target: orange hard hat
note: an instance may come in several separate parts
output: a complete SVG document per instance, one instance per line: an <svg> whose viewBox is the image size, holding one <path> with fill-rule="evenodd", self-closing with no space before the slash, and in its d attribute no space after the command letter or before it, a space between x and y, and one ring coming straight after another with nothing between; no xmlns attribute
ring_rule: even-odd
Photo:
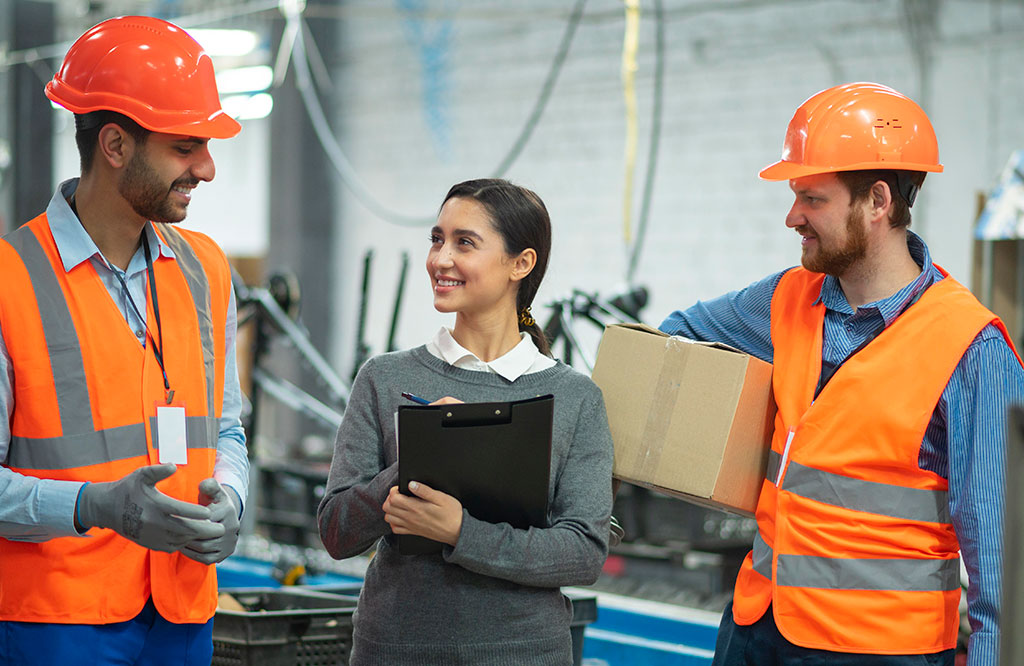
<svg viewBox="0 0 1024 666"><path fill-rule="evenodd" d="M915 102L895 90L879 84L862 82L842 85L821 91L804 102L797 110L789 124L784 144L782 159L763 169L759 175L764 180L788 180L821 173L870 169L940 172L944 169L938 161L938 146L933 128L926 114Z"/></svg>
<svg viewBox="0 0 1024 666"><path fill-rule="evenodd" d="M45 88L46 96L77 115L99 110L109 110L125 114L150 131L210 138L229 138L238 133L242 127L221 109L212 61L199 44L181 28L164 20L139 16L124 16L103 21L86 32L70 47L59 70Z"/></svg>

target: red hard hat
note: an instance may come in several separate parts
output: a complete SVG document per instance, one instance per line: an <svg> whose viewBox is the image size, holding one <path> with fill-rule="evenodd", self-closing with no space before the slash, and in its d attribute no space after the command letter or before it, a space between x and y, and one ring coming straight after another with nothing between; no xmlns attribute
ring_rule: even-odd
<svg viewBox="0 0 1024 666"><path fill-rule="evenodd" d="M51 100L77 114L100 110L110 110L124 114L151 131L208 138L229 138L238 133L242 127L221 108L211 59L197 42L178 26L153 17L125 16L103 21L86 32L70 48L59 70L44 89Z"/></svg>
<svg viewBox="0 0 1024 666"><path fill-rule="evenodd" d="M804 102L797 110L788 127L781 160L766 167L758 174L764 180L788 180L821 173L870 169L883 169L940 172L944 169L938 161L938 146L933 128L926 114L915 102L893 89L874 83L850 83L821 91Z"/></svg>

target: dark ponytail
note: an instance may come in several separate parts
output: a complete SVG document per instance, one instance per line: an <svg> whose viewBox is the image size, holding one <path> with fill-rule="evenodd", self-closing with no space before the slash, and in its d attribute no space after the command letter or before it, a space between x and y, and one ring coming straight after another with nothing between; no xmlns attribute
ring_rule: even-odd
<svg viewBox="0 0 1024 666"><path fill-rule="evenodd" d="M502 236L507 254L514 257L529 247L536 252L537 260L533 270L519 284L516 306L519 330L529 333L539 351L546 356L551 356L550 346L540 326L531 316L530 307L544 276L550 255L551 231L549 215L543 202L538 195L530 190L513 184L503 179L476 179L454 185L449 191L441 205L453 198L464 198L474 200L485 208L496 231Z"/></svg>

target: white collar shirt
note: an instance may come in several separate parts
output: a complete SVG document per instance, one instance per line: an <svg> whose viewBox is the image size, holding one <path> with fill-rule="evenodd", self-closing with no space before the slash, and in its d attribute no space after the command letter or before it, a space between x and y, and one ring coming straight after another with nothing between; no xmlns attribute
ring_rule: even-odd
<svg viewBox="0 0 1024 666"><path fill-rule="evenodd" d="M428 352L453 366L467 370L489 372L500 375L511 383L523 375L537 372L553 367L556 363L553 359L540 353L530 335L525 332L520 332L521 341L517 345L500 357L488 362L484 362L457 342L447 327L441 327L432 340L426 344Z"/></svg>

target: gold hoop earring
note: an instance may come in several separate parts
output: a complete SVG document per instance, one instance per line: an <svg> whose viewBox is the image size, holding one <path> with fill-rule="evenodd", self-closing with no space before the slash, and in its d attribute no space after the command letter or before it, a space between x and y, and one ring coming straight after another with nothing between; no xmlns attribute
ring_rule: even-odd
<svg viewBox="0 0 1024 666"><path fill-rule="evenodd" d="M522 309L519 314L519 323L527 327L531 327L535 325L535 321L531 314L531 308L528 306Z"/></svg>

